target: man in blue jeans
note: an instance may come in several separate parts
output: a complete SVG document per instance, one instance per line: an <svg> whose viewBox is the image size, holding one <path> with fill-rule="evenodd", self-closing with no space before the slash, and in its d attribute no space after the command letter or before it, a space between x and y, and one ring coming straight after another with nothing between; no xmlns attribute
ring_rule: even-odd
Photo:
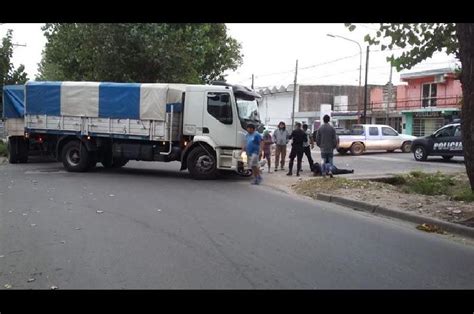
<svg viewBox="0 0 474 314"><path fill-rule="evenodd" d="M263 143L262 138L259 133L255 131L255 125L248 123L247 128L246 142L244 147L242 147L242 151L246 151L248 167L251 167L254 179L250 184L258 185L261 183L262 179L260 172L260 168L259 161L261 157L263 149Z"/></svg>
<svg viewBox="0 0 474 314"><path fill-rule="evenodd" d="M324 177L327 173L332 179L333 175L331 170L333 161L333 150L337 147L338 141L335 129L329 124L330 118L327 114L323 118L324 123L318 130L316 136L316 143L318 147L320 147L323 163L321 166L322 170L322 174Z"/></svg>

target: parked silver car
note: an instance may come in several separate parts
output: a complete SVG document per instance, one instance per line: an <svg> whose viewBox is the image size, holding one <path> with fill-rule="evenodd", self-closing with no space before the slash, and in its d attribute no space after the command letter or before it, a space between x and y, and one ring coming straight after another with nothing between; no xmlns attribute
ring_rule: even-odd
<svg viewBox="0 0 474 314"><path fill-rule="evenodd" d="M353 125L349 135L339 135L339 144L337 150L340 154L346 154L349 150L352 155L359 155L368 150L385 150L389 152L392 152L399 149L403 152L407 153L411 151L411 144L416 138L415 136L400 134L388 125L366 124Z"/></svg>

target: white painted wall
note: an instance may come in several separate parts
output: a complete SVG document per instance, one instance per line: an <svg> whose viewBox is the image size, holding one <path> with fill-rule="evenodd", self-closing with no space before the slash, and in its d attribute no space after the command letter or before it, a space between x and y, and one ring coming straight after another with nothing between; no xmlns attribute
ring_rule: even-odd
<svg viewBox="0 0 474 314"><path fill-rule="evenodd" d="M263 95L262 99L259 104L259 109L260 117L262 121L265 125L272 126L277 126L280 121L284 121L287 126L291 125L292 119L291 120L293 101L293 92L284 92L282 93L276 93ZM296 113L298 109L298 98L297 96L295 107Z"/></svg>

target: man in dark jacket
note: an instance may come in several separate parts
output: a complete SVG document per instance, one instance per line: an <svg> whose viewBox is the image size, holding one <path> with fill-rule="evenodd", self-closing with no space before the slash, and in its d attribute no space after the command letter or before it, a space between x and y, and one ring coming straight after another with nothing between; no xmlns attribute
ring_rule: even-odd
<svg viewBox="0 0 474 314"><path fill-rule="evenodd" d="M301 165L304 152L303 144L306 140L307 135L301 128L301 123L296 122L294 131L290 134L290 139L292 139L292 146L291 151L289 157L290 158L289 165L289 171L286 175L291 176L294 162L294 158L297 157L297 170L296 174L298 177L301 170Z"/></svg>
<svg viewBox="0 0 474 314"><path fill-rule="evenodd" d="M338 146L338 141L335 129L329 124L330 118L327 114L323 118L324 123L318 130L316 138L316 142L318 147L320 147L322 160L323 160L322 169L322 174L324 177L327 173L332 179L333 175L331 169L333 161L333 150Z"/></svg>

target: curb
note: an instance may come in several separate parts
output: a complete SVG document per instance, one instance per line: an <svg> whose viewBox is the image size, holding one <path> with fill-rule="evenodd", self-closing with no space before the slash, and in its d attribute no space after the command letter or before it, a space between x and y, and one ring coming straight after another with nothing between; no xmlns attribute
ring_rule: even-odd
<svg viewBox="0 0 474 314"><path fill-rule="evenodd" d="M443 230L454 234L466 237L474 238L474 228L472 228L456 224L439 220L431 217L427 217L391 209L377 205L373 205L369 203L326 194L318 193L316 199L323 201L336 203L359 211L362 211L398 219L418 224L428 223L439 227Z"/></svg>

